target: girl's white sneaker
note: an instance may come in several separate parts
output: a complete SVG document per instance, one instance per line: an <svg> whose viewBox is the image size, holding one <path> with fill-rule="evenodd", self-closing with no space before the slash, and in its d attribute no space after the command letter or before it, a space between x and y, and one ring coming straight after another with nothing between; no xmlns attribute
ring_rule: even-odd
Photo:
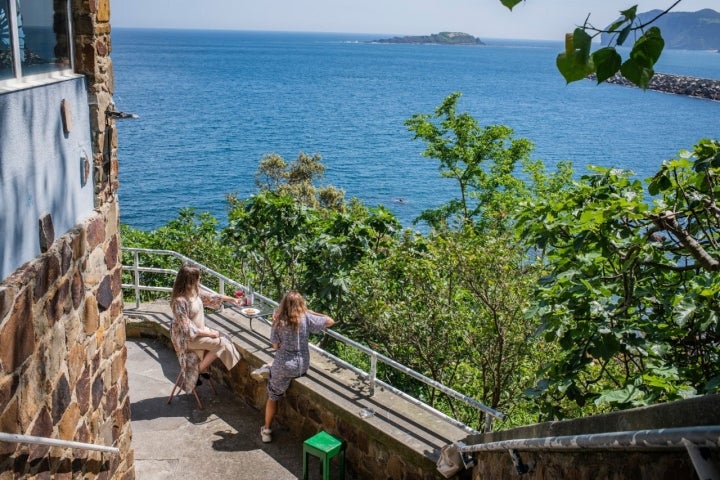
<svg viewBox="0 0 720 480"><path fill-rule="evenodd" d="M261 367L252 371L251 376L252 378L259 382L265 381L269 378L270 374L270 367L267 363Z"/></svg>

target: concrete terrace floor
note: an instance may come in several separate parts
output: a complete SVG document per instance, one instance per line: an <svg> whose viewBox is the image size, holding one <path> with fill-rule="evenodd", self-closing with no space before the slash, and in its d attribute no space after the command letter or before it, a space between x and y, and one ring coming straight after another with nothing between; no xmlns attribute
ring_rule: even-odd
<svg viewBox="0 0 720 480"><path fill-rule="evenodd" d="M182 478L207 480L231 478L249 480L275 480L302 478L302 439L280 425L274 425L273 443L263 444L258 431L262 423L263 412L247 405L225 387L215 382L218 395L214 394L207 381L197 389L205 410L199 409L193 396L182 392L174 397L171 404L166 404L179 370L178 362L174 353L157 340L128 338L126 342L128 353L127 363L131 400L132 446L134 450L136 478L140 480L158 480ZM310 478L321 478L317 459L311 458ZM345 478L352 479L349 471Z"/></svg>

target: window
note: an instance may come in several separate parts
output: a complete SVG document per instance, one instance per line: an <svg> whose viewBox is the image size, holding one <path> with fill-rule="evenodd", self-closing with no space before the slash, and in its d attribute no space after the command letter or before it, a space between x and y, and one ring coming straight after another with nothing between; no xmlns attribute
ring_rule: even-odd
<svg viewBox="0 0 720 480"><path fill-rule="evenodd" d="M69 0L0 0L0 82L43 74L72 70L69 13Z"/></svg>
<svg viewBox="0 0 720 480"><path fill-rule="evenodd" d="M0 0L0 80L13 77L13 59L10 35L9 12L7 2L7 0Z"/></svg>

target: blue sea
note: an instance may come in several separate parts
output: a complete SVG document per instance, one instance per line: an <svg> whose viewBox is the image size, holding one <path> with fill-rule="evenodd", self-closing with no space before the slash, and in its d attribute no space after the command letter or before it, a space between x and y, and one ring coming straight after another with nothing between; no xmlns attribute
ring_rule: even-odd
<svg viewBox="0 0 720 480"><path fill-rule="evenodd" d="M115 101L119 110L139 115L139 119L118 121L121 221L139 229L153 229L176 217L179 209L189 207L211 212L223 225L227 218L225 195L231 192L245 198L255 194L254 174L264 153L278 153L290 162L301 152L321 155L327 168L323 182L344 189L348 197L357 197L369 206L386 205L406 227L422 212L458 195L456 184L439 178L437 160L423 157L424 143L413 139L404 122L416 113L432 113L450 92L462 92L458 110L470 112L482 125L504 124L536 145L532 156L552 168L560 160L570 160L581 175L589 164L632 169L641 180L652 175L664 160L674 157L678 151L691 148L700 138L720 138L720 103L588 81L566 84L555 68L555 57L563 48L561 42L483 39L488 45L476 47L425 45L376 44L370 41L395 35L332 34L225 31L114 29L112 55L115 77ZM720 79L720 54L715 52L666 50L655 71Z"/></svg>

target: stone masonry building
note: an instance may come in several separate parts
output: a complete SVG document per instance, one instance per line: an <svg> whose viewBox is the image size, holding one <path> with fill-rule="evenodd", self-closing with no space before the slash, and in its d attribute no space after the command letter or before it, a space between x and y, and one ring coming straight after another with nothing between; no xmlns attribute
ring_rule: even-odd
<svg viewBox="0 0 720 480"><path fill-rule="evenodd" d="M71 448L0 441L0 479L35 478L131 479L135 477L131 436L124 321L122 311L117 162L110 35L110 0L0 0L0 229L0 375L0 433L50 438L119 448L119 454Z"/></svg>

